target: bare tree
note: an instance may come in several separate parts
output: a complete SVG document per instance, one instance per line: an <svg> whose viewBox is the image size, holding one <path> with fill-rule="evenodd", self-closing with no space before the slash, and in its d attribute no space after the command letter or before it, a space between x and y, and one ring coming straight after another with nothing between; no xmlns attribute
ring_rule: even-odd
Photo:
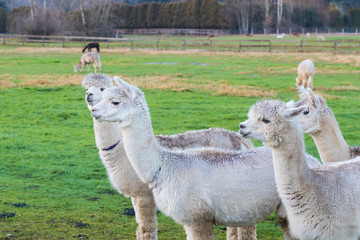
<svg viewBox="0 0 360 240"><path fill-rule="evenodd" d="M251 0L227 0L225 3L231 13L235 18L238 26L239 32L241 32L248 33L249 29L249 14L250 10Z"/></svg>
<svg viewBox="0 0 360 240"><path fill-rule="evenodd" d="M84 12L83 8L83 4L82 0L79 0L79 7L81 16L84 29L86 35L86 24Z"/></svg>
<svg viewBox="0 0 360 240"><path fill-rule="evenodd" d="M280 28L282 18L283 12L283 0L277 0L277 28Z"/></svg>

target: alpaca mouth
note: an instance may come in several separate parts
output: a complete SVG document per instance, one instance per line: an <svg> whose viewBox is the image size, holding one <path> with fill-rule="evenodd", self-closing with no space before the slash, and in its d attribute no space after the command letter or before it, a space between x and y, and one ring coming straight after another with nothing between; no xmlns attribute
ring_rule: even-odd
<svg viewBox="0 0 360 240"><path fill-rule="evenodd" d="M240 133L243 137L248 137L249 136L251 132L242 132L241 130L239 131Z"/></svg>

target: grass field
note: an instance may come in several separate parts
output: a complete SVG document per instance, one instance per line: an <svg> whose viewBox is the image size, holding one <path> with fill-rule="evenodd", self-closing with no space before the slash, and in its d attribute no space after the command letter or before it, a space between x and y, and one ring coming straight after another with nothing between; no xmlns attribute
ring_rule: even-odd
<svg viewBox="0 0 360 240"><path fill-rule="evenodd" d="M85 90L79 86L86 73L74 74L72 64L76 64L81 55L81 48L29 48L0 46L0 152L0 239L6 239L9 233L18 239L135 239L135 218L126 214L131 206L130 200L116 193L109 183L105 170L98 156L95 144L91 117L84 101ZM249 107L261 98L274 98L286 101L299 97L295 88L296 66L302 59L310 58L315 62L316 74L314 81L314 90L326 98L336 117L345 138L350 145L359 145L359 119L360 55L338 55L319 53L306 54L296 53L279 54L259 53L235 53L121 50L117 49L102 49L101 56L105 74L121 76L125 80L138 86L145 92L151 114L155 134L170 134L211 127L220 127L238 131L238 124L245 119ZM158 212L159 239L186 239L182 226ZM257 229L258 239L282 239L282 234L274 216L270 216L267 220L259 224ZM305 135L307 152L318 157L316 148L311 138ZM223 226L215 226L216 239L225 239L226 233ZM261 142L254 142L257 147Z"/></svg>

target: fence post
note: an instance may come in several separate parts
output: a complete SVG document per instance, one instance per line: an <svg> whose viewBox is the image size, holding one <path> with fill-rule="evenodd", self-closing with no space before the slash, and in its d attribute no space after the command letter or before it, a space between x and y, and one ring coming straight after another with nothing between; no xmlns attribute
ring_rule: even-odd
<svg viewBox="0 0 360 240"><path fill-rule="evenodd" d="M109 40L107 43L107 48L109 48Z"/></svg>
<svg viewBox="0 0 360 240"><path fill-rule="evenodd" d="M269 42L269 52L272 52L272 43L270 39Z"/></svg>
<svg viewBox="0 0 360 240"><path fill-rule="evenodd" d="M24 37L23 40L22 46L24 46L25 45L26 37Z"/></svg>
<svg viewBox="0 0 360 240"><path fill-rule="evenodd" d="M183 50L186 50L186 39L184 39L183 48Z"/></svg>
<svg viewBox="0 0 360 240"><path fill-rule="evenodd" d="M303 52L304 52L303 47L303 40L300 40L300 51Z"/></svg>
<svg viewBox="0 0 360 240"><path fill-rule="evenodd" d="M157 52L159 49L159 39L157 39Z"/></svg>
<svg viewBox="0 0 360 240"><path fill-rule="evenodd" d="M42 43L42 47L46 46L45 45L45 40L43 36L42 41L43 39Z"/></svg>
<svg viewBox="0 0 360 240"><path fill-rule="evenodd" d="M63 38L62 46L64 49L65 45L66 38Z"/></svg>
<svg viewBox="0 0 360 240"><path fill-rule="evenodd" d="M334 55L336 52L336 47L337 43L338 42L334 41Z"/></svg>
<svg viewBox="0 0 360 240"><path fill-rule="evenodd" d="M240 39L239 44L239 52L243 51L242 50L242 43Z"/></svg>
<svg viewBox="0 0 360 240"><path fill-rule="evenodd" d="M130 46L131 49L133 49L133 40L130 40L131 45Z"/></svg>

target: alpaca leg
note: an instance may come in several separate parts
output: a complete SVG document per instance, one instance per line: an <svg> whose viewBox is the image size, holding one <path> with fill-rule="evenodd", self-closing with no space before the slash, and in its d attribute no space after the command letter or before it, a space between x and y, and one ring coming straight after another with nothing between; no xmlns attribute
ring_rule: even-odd
<svg viewBox="0 0 360 240"><path fill-rule="evenodd" d="M138 224L137 231L136 230L137 240L157 240L157 226L156 211L157 211L155 203L152 195L148 195L150 196L136 197L138 198L132 198L132 203L135 210L136 220Z"/></svg>
<svg viewBox="0 0 360 240"><path fill-rule="evenodd" d="M94 72L97 73L97 67L95 63L93 63L93 66L95 70Z"/></svg>
<svg viewBox="0 0 360 240"><path fill-rule="evenodd" d="M186 232L187 238L187 240L215 240L212 223L203 223L202 225L198 225L184 226Z"/></svg>
<svg viewBox="0 0 360 240"><path fill-rule="evenodd" d="M308 80L307 87L313 89L313 76L309 76Z"/></svg>
<svg viewBox="0 0 360 240"><path fill-rule="evenodd" d="M302 81L301 82L301 78L299 75L296 79L296 86L299 87L300 86Z"/></svg>
<svg viewBox="0 0 360 240"><path fill-rule="evenodd" d="M256 225L248 227L239 227L237 228L238 236L237 240L255 240L257 239L256 230Z"/></svg>
<svg viewBox="0 0 360 240"><path fill-rule="evenodd" d="M227 235L226 239L229 240L238 240L238 231L236 227L227 227Z"/></svg>

